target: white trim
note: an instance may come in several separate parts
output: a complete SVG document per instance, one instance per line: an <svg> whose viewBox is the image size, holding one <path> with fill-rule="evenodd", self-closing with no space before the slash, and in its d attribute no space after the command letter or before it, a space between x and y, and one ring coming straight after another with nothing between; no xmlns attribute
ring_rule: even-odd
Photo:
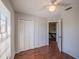
<svg viewBox="0 0 79 59"><path fill-rule="evenodd" d="M49 40L49 22L57 22L57 25L60 21L61 23L61 19L54 21L52 20L48 21L47 24L47 28L48 38L48 42ZM58 38L57 30L56 28L56 38ZM60 52L62 52L61 49L62 51L62 46L61 44L61 48ZM57 28L57 26L55 27ZM62 29L61 28L61 30L62 30ZM62 34L62 33L61 32L61 34ZM61 37L61 39L62 39L62 38ZM56 39L56 41L57 41L57 40ZM62 45L62 42L61 43ZM57 42L57 44L58 44L58 43Z"/></svg>

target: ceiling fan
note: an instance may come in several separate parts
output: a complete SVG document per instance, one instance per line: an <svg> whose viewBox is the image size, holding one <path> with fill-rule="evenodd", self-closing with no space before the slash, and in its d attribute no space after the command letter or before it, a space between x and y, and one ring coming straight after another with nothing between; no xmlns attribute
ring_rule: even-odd
<svg viewBox="0 0 79 59"><path fill-rule="evenodd" d="M66 7L70 5L70 4L63 2L63 0L50 0L50 4L49 2L48 5L45 5L44 8L46 8L51 12L55 11L56 10L58 6L62 6ZM69 7L65 10L71 9L73 7Z"/></svg>

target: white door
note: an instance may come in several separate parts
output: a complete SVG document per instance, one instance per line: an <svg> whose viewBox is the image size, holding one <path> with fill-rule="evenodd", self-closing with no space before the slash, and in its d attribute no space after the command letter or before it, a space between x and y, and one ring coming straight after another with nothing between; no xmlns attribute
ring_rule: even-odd
<svg viewBox="0 0 79 59"><path fill-rule="evenodd" d="M18 20L17 23L16 29L17 27L16 31L17 29L16 34L16 50L17 52L24 51L24 21L22 20Z"/></svg>
<svg viewBox="0 0 79 59"><path fill-rule="evenodd" d="M24 48L25 46L25 50L29 49L33 49L34 47L34 22L32 21L24 21L24 38L25 42L24 40L25 44Z"/></svg>
<svg viewBox="0 0 79 59"><path fill-rule="evenodd" d="M34 22L32 21L30 21L18 20L18 49L17 47L18 51L16 52L24 51L29 49L33 49L34 47Z"/></svg>
<svg viewBox="0 0 79 59"><path fill-rule="evenodd" d="M57 23L57 33L56 34L57 38L56 42L57 40L57 43L58 47L61 53L62 49L62 20L59 20Z"/></svg>

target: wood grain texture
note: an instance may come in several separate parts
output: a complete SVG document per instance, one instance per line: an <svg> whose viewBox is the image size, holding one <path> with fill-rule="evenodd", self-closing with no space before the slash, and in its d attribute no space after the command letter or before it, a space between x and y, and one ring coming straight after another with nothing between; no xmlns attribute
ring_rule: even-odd
<svg viewBox="0 0 79 59"><path fill-rule="evenodd" d="M63 53L60 53L56 43L57 42L53 41L49 43L51 44L49 46L45 46L43 47L30 50L21 52L15 55L15 59L76 59L72 57L67 54Z"/></svg>

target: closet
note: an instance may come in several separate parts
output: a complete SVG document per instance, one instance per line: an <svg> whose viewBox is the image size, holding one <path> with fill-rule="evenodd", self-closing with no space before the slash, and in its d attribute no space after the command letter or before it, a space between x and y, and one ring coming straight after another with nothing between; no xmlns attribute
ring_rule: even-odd
<svg viewBox="0 0 79 59"><path fill-rule="evenodd" d="M16 51L18 52L25 51L31 49L35 48L34 47L34 22L32 21L21 20L17 20L17 27L15 28L17 28L16 32L17 30L17 34L16 38L17 36L16 44L17 42L16 46L17 44L16 48L17 50Z"/></svg>

